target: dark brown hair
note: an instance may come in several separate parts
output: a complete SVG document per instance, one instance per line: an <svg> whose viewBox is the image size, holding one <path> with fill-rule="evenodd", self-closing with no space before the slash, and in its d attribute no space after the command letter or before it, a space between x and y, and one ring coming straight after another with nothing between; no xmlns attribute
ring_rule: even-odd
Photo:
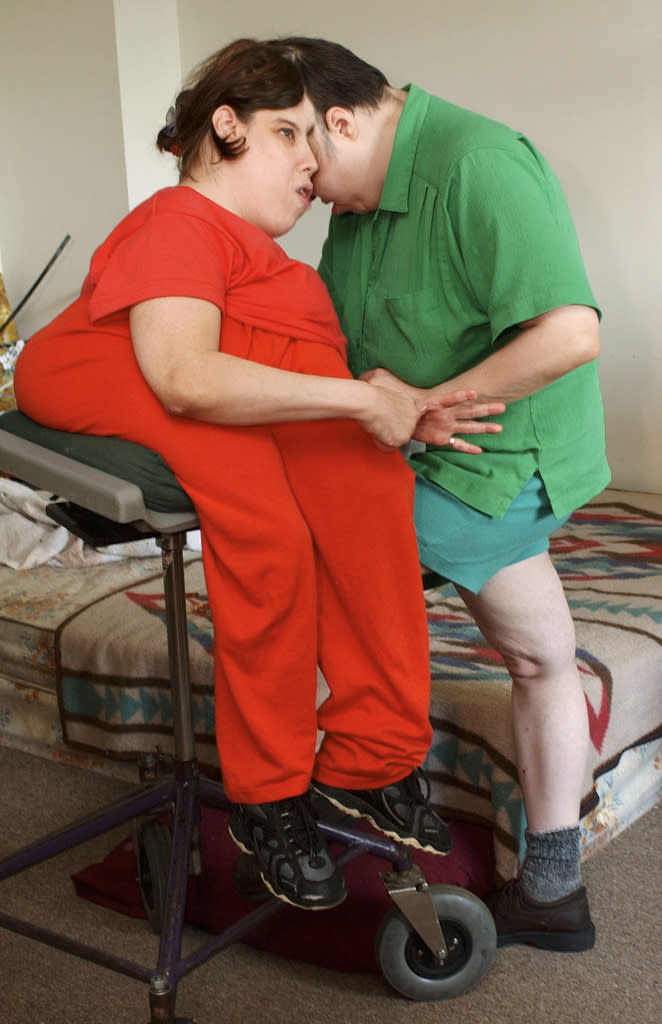
<svg viewBox="0 0 662 1024"><path fill-rule="evenodd" d="M213 54L195 69L168 114L168 121L158 134L156 144L159 150L171 152L177 156L180 175L188 176L199 157L204 141L208 136L222 159L232 159L241 155L245 146L245 137L230 142L220 138L215 131L211 122L214 111L223 104L232 107L240 119L247 122L256 111L262 109L286 109L297 105L304 97L305 89L300 69L289 59L282 47L266 42L260 42L250 39L239 39Z"/></svg>
<svg viewBox="0 0 662 1024"><path fill-rule="evenodd" d="M276 46L281 47L301 75L306 92L318 113L323 117L331 106L339 106L353 110L357 107L378 107L389 86L388 80L380 70L364 61L349 50L339 44L318 38L298 37L284 37L273 41Z"/></svg>

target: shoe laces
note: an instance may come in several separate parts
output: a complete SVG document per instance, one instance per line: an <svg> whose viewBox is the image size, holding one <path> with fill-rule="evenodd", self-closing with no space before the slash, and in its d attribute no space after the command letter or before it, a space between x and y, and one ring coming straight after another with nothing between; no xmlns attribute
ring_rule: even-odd
<svg viewBox="0 0 662 1024"><path fill-rule="evenodd" d="M304 797L296 797L274 802L273 815L277 830L283 834L288 846L297 854L318 854L320 846L320 834L317 828L313 814Z"/></svg>

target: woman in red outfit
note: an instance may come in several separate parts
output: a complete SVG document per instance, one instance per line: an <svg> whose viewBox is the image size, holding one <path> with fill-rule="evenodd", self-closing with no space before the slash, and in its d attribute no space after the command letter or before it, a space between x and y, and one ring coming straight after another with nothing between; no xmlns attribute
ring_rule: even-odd
<svg viewBox="0 0 662 1024"><path fill-rule="evenodd" d="M311 204L316 163L309 145L315 115L295 68L271 45L241 39L208 59L182 94L157 144L179 156L180 184L159 192L130 213L95 253L79 298L27 345L15 371L15 390L21 411L52 428L130 439L160 452L192 499L200 519L206 580L215 633L216 729L225 788L237 805L229 826L236 844L257 856L263 878L274 894L300 907L335 906L345 895L344 879L315 824L306 798L311 785L354 815L367 817L386 833L425 849L447 852L448 829L427 804L428 787L420 768L428 750L429 649L412 515L413 476L396 449L410 438L425 408L395 392L352 379L345 363L343 337L326 289L313 269L290 259L274 240L288 231ZM467 434L492 428L475 420L496 410L471 403L472 393L460 392L445 401L446 444L456 428ZM319 709L315 705L318 662L332 692ZM316 752L317 729L325 738Z"/></svg>

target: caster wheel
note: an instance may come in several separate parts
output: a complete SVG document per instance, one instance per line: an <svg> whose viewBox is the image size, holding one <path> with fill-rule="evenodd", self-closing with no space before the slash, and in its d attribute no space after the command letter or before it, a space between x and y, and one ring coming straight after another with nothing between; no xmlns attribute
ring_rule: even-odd
<svg viewBox="0 0 662 1024"><path fill-rule="evenodd" d="M476 896L460 888L439 885L430 887L434 906L449 953L444 962L438 961L398 908L394 907L384 917L376 941L376 955L381 972L390 985L403 995L413 1000L426 1001L454 998L466 992L482 978L492 961L496 948L496 931L490 911Z"/></svg>
<svg viewBox="0 0 662 1024"><path fill-rule="evenodd" d="M150 926L156 934L160 934L163 926L172 843L170 830L164 822L156 819L149 819L137 829L136 855L138 864L138 877L144 909Z"/></svg>

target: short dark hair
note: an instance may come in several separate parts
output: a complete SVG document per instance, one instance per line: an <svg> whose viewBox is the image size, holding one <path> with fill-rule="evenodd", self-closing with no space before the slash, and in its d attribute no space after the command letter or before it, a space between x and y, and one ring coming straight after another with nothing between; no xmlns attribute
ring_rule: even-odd
<svg viewBox="0 0 662 1024"><path fill-rule="evenodd" d="M322 39L302 37L285 37L272 41L281 47L302 76L306 92L318 113L324 116L329 108L336 105L350 109L362 106L375 108L380 104L389 85L387 78L380 70L367 63L342 45Z"/></svg>
<svg viewBox="0 0 662 1024"><path fill-rule="evenodd" d="M241 155L245 146L245 137L229 141L219 138L211 122L214 110L226 104L233 108L240 119L247 122L256 111L262 109L285 109L298 105L304 97L305 88L301 71L278 46L250 39L238 39L204 60L192 73L169 113L168 122L158 133L156 144L159 150L172 152L177 156L180 175L188 175L198 158L205 139L209 136L221 159L231 159Z"/></svg>

